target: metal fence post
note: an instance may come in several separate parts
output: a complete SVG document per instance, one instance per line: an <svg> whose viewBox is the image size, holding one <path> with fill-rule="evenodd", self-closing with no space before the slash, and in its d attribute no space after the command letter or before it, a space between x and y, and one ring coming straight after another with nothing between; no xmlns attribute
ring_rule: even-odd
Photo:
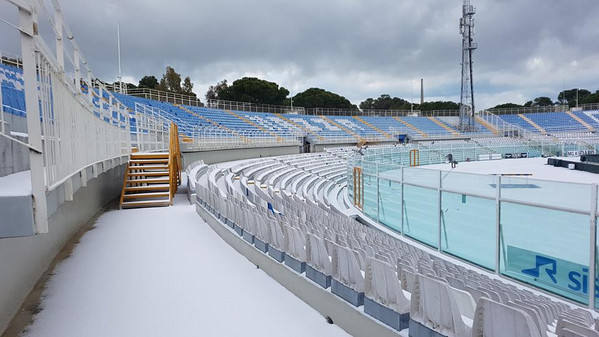
<svg viewBox="0 0 599 337"><path fill-rule="evenodd" d="M501 222L500 224L501 218L501 185L502 177L498 174L496 185L496 218L495 225L496 229L495 248L495 273L500 275L500 267L501 245Z"/></svg>
<svg viewBox="0 0 599 337"><path fill-rule="evenodd" d="M32 13L22 8L19 8L19 20L22 58L23 60L23 71L25 99L25 103L27 107L27 123L29 142L34 148L42 149L42 140L38 99L38 86L35 54L34 37L37 33L36 29L37 25L37 20ZM34 217L37 233L48 233L46 193L46 186L44 176L44 171L43 154L30 150L30 166L32 189L32 193L34 201Z"/></svg>
<svg viewBox="0 0 599 337"><path fill-rule="evenodd" d="M589 289L588 294L589 308L593 309L595 308L596 274L596 251L597 247L596 242L596 226L598 187L597 183L591 186L591 200L590 223L590 248L589 271Z"/></svg>

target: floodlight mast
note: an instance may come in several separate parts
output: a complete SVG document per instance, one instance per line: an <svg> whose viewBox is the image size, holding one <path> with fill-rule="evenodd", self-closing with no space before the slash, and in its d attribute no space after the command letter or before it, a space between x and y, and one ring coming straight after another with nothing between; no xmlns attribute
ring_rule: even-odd
<svg viewBox="0 0 599 337"><path fill-rule="evenodd" d="M470 0L464 0L462 8L462 17L460 20L460 33L462 36L462 57L461 68L462 66L461 83L460 116L459 127L461 131L476 131L474 120L475 107L474 103L473 84L472 55L474 50L477 49L477 43L473 42L474 30L474 23L473 16L475 13L475 8L470 4Z"/></svg>

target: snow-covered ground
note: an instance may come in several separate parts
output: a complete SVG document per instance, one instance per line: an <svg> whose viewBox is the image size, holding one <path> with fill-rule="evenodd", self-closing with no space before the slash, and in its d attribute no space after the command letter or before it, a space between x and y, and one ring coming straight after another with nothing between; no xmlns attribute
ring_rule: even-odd
<svg viewBox="0 0 599 337"><path fill-rule="evenodd" d="M27 170L5 176L0 178L0 196L27 196L32 194L31 181L31 172Z"/></svg>
<svg viewBox="0 0 599 337"><path fill-rule="evenodd" d="M422 166L422 168L468 173L489 174L532 174L528 177L536 179L576 183L585 183L590 184L595 183L599 183L599 174L592 173L547 165L547 158L529 158L525 159L511 159L487 161L461 162L453 170L449 163ZM579 161L578 157L559 158L571 161Z"/></svg>
<svg viewBox="0 0 599 337"><path fill-rule="evenodd" d="M42 309L24 336L64 337L75 336L313 336L348 336L339 326L328 324L322 316L251 263L229 246L199 217L183 195L178 194L173 207L109 211L99 218L94 229L85 234L71 256L56 268L54 275L49 282L41 305Z"/></svg>

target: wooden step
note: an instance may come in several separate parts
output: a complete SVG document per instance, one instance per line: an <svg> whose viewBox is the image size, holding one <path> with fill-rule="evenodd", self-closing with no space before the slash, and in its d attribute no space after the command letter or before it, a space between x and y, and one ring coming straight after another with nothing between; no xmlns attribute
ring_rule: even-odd
<svg viewBox="0 0 599 337"><path fill-rule="evenodd" d="M131 165L136 165L155 164L164 164L164 165L168 164L168 159L134 159L130 160L130 162Z"/></svg>
<svg viewBox="0 0 599 337"><path fill-rule="evenodd" d="M169 172L167 171L152 171L150 172L127 172L128 177L129 176L148 177L154 177L169 176Z"/></svg>
<svg viewBox="0 0 599 337"><path fill-rule="evenodd" d="M138 199L157 198L169 198L171 193L167 192L153 192L151 193L140 193L126 194L124 195L124 199Z"/></svg>
<svg viewBox="0 0 599 337"><path fill-rule="evenodd" d="M156 191L169 191L170 187L168 184L153 184L155 185L141 186L129 186L125 188L126 193L127 192L135 192Z"/></svg>
<svg viewBox="0 0 599 337"><path fill-rule="evenodd" d="M124 200L121 206L123 208L130 208L149 207L166 206L170 206L170 200L166 199L167 200L157 200L135 201L127 201L126 203Z"/></svg>
<svg viewBox="0 0 599 337"><path fill-rule="evenodd" d="M165 153L159 152L161 153L132 153L131 155L131 159L168 159L169 157L169 153Z"/></svg>
<svg viewBox="0 0 599 337"><path fill-rule="evenodd" d="M129 184L135 183L136 184L144 183L153 184L167 184L169 183L169 179L167 178L163 179L153 178L150 178L146 179L128 179L125 181Z"/></svg>
<svg viewBox="0 0 599 337"><path fill-rule="evenodd" d="M142 165L138 166L129 166L129 169L132 170L141 170L139 169L148 170L164 170L168 172L169 167L167 166L169 165Z"/></svg>

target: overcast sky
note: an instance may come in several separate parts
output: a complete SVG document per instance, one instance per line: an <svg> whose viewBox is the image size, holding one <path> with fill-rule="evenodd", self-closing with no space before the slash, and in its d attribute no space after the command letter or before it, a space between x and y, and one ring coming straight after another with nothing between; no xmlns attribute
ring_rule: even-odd
<svg viewBox="0 0 599 337"><path fill-rule="evenodd" d="M272 0L163 1L146 0L62 0L62 7L83 53L97 76L110 82L117 77L116 23L121 23L122 63L124 79L136 83L145 75L160 77L168 64L184 76L189 75L195 85L194 90L202 100L208 87L223 79L230 81L246 76L254 76L278 83L295 94L311 87L319 87L341 94L357 104L369 97L376 97L384 93L418 102L420 78L424 78L426 100L459 100L460 80L461 40L458 29L462 1L456 0L310 0L294 1ZM562 88L582 87L594 91L599 89L599 0L472 0L477 10L475 40L479 46L474 55L475 98L479 109L506 102L522 103L542 95L555 97Z"/></svg>

